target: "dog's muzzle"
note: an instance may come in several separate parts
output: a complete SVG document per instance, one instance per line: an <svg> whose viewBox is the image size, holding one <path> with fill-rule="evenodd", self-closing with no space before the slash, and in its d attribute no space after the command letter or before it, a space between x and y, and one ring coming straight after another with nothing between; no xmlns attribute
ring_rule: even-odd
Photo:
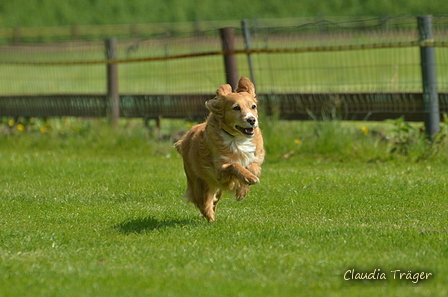
<svg viewBox="0 0 448 297"><path fill-rule="evenodd" d="M254 117L249 117L245 120L252 126L256 126L255 125L257 121L258 120Z"/></svg>
<svg viewBox="0 0 448 297"><path fill-rule="evenodd" d="M247 123L250 127L243 127L236 125L235 128L239 130L243 135L249 136L253 136L254 134L255 129L257 126L257 120L255 117L251 116L250 116L245 119Z"/></svg>
<svg viewBox="0 0 448 297"><path fill-rule="evenodd" d="M250 127L252 128L244 128L237 125L236 127L235 125L236 129L237 129L243 134L247 136L253 136L254 134L254 128Z"/></svg>

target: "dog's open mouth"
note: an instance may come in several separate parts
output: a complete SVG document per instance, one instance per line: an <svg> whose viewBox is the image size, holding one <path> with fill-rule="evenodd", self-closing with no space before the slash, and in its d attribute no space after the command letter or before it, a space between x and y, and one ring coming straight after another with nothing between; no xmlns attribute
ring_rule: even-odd
<svg viewBox="0 0 448 297"><path fill-rule="evenodd" d="M244 134L249 136L253 136L254 134L254 128L244 128L237 125L235 127Z"/></svg>

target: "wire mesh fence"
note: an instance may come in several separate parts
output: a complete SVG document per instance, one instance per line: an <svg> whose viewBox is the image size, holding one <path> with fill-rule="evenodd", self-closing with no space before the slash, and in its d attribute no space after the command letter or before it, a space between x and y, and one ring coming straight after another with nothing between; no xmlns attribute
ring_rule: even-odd
<svg viewBox="0 0 448 297"><path fill-rule="evenodd" d="M292 20L276 22L248 21L251 49L247 48L241 27L235 27L235 51L239 75L249 76L255 81L257 92L266 104L266 109L287 118L307 118L311 114L341 112L348 119L380 119L405 114L412 120L421 120L424 112L420 51L421 46L434 46L436 54L437 87L439 94L441 112L448 112L447 100L448 86L448 16L433 17L433 40L421 41L416 17L376 18L362 20L314 21ZM126 36L118 40L116 61L106 60L104 40L69 40L65 37L44 42L5 42L0 45L0 116L106 116L108 109L106 64L117 63L121 116L134 117L170 117L201 116L206 113L202 102L213 97L218 86L226 82L222 45L219 30L196 27L193 31L176 34L172 27L164 30L162 25L157 32L144 35L140 29L123 33L117 29L116 36ZM248 62L249 54L252 60L252 70Z"/></svg>
<svg viewBox="0 0 448 297"><path fill-rule="evenodd" d="M420 50L418 46L419 36L417 28L417 18L413 17L404 18L378 19L334 23L325 21L306 24L297 27L287 28L278 28L255 32L252 44L258 48L282 48L305 47L306 51L295 54L286 55L279 54L273 55L269 54L256 56L256 66L260 87L274 88L275 91L324 92L422 92L420 56ZM439 91L446 91L446 55L446 47L437 47L437 59L439 68ZM434 26L435 40L440 41L447 41L447 35L446 27L448 19L437 18Z"/></svg>

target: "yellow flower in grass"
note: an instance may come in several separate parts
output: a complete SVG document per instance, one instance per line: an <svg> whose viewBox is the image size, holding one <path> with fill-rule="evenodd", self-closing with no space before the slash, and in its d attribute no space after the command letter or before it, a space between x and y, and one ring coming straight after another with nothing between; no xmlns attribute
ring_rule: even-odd
<svg viewBox="0 0 448 297"><path fill-rule="evenodd" d="M15 120L14 119L10 119L8 122L8 124L11 128L12 127L15 125Z"/></svg>
<svg viewBox="0 0 448 297"><path fill-rule="evenodd" d="M25 126L22 124L18 124L17 126L17 130L22 131L26 130L25 129Z"/></svg>
<svg viewBox="0 0 448 297"><path fill-rule="evenodd" d="M299 145L303 143L302 142L300 139L295 139L294 142Z"/></svg>
<svg viewBox="0 0 448 297"><path fill-rule="evenodd" d="M363 132L365 136L369 136L370 134L370 132L366 126L362 126L361 129Z"/></svg>
<svg viewBox="0 0 448 297"><path fill-rule="evenodd" d="M39 129L41 133L46 133L47 131L47 127L43 126L40 126Z"/></svg>

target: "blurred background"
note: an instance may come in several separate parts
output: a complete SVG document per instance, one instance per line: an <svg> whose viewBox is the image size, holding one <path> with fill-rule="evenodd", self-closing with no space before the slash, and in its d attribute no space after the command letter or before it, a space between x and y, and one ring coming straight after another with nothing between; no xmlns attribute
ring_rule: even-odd
<svg viewBox="0 0 448 297"><path fill-rule="evenodd" d="M435 48L436 80L441 113L448 111L448 16L443 14L444 1L436 1L280 1L179 1L107 1L99 0L63 1L48 0L32 1L17 0L0 2L0 117L57 117L61 116L106 117L113 108L111 98L117 96L120 117L134 118L204 118L203 102L211 98L219 85L229 82L229 75L250 77L254 82L266 112L287 119L308 119L329 116L349 120L381 120L405 115L407 120L423 120L425 114L421 51L425 47ZM419 26L419 15L429 15L431 37L427 38ZM233 69L227 69L223 60L233 59ZM231 28L230 36L223 36L222 28ZM111 49L106 40L115 40ZM114 74L109 73L110 65L114 65Z"/></svg>
<svg viewBox="0 0 448 297"><path fill-rule="evenodd" d="M131 0L127 1L113 0L79 0L75 1L41 0L9 0L0 2L0 27L6 28L19 27L35 27L81 25L116 24L160 23L169 22L193 22L227 20L274 18L298 18L302 17L321 18L337 16L372 17L378 17L404 15L442 14L447 12L442 9L447 6L444 0L421 1L417 0L398 0L394 1L380 0L321 0L317 1L309 0L298 1L286 0L282 1L270 0L261 1L245 0L228 0L222 1L200 0Z"/></svg>

